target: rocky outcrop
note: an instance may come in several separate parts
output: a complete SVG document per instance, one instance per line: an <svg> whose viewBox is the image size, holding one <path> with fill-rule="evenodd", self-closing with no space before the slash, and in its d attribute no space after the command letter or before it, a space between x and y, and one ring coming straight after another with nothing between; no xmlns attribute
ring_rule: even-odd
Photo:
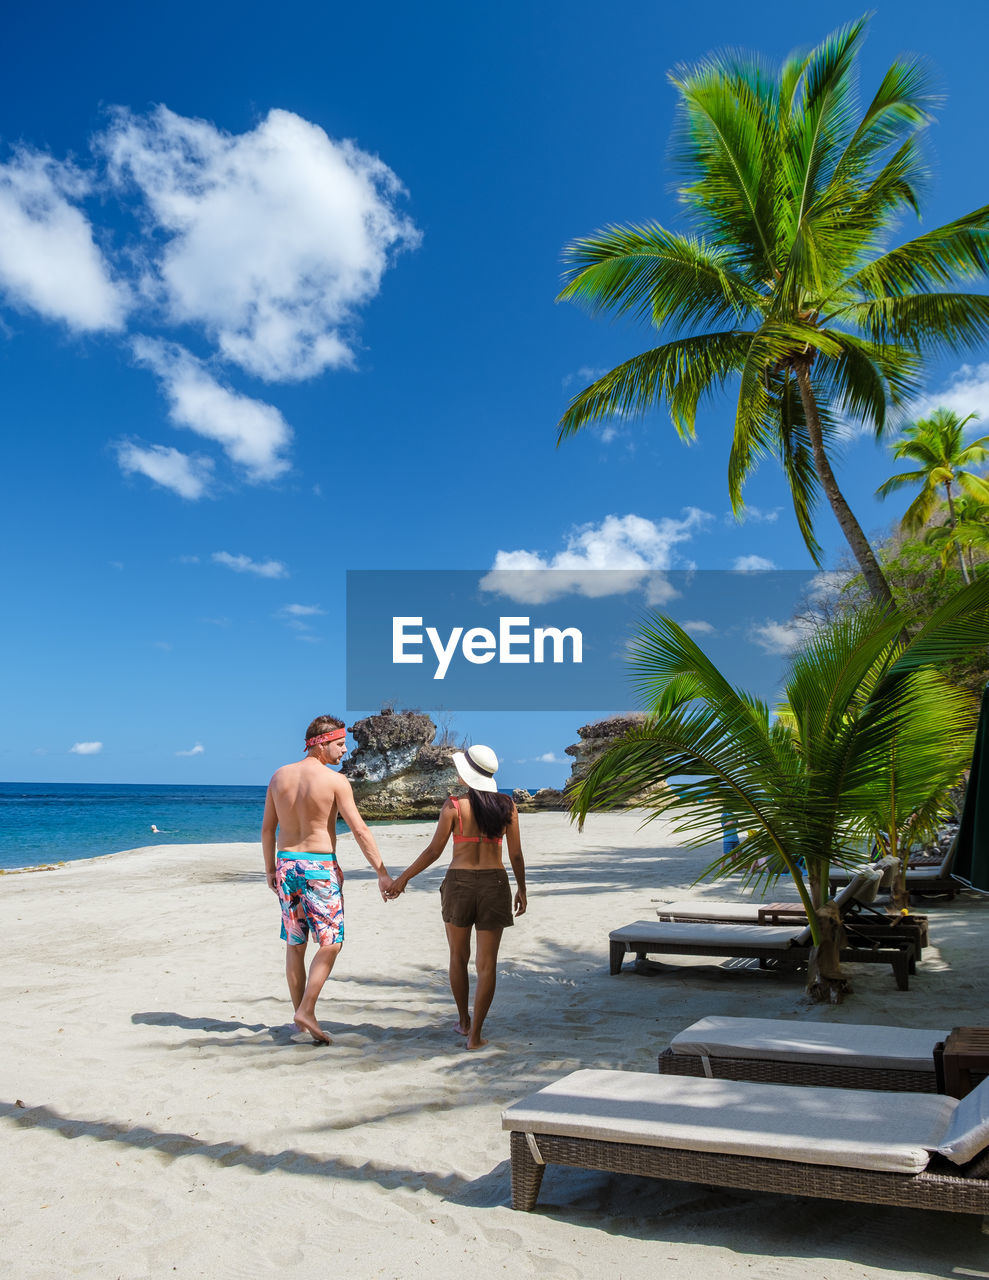
<svg viewBox="0 0 989 1280"><path fill-rule="evenodd" d="M428 715L410 711L395 711L385 708L378 714L356 722L350 729L359 746L341 768L353 786L355 798L362 815L370 820L435 819L447 796L463 787L451 760L455 745L435 742L436 725ZM563 790L544 788L533 793L520 789L513 793L518 808L524 812L569 810L571 789L615 740L643 721L644 717L635 714L616 716L581 727L578 742L566 748L566 754L575 759Z"/></svg>
<svg viewBox="0 0 989 1280"><path fill-rule="evenodd" d="M575 759L562 791L546 788L530 793L520 789L513 794L520 811L568 810L570 806L570 793L575 784L582 780L600 757L615 741L643 723L645 717L639 712L615 716L583 726L578 731L580 741L565 748L565 753ZM643 797L637 797L629 802L629 807L642 802Z"/></svg>
<svg viewBox="0 0 989 1280"><path fill-rule="evenodd" d="M359 746L352 756L343 763L342 771L352 783L356 802L363 816L370 820L392 820L418 818L436 818L449 793L461 784L452 763L453 746L434 744L436 725L427 715L410 711L395 711L385 708L378 714L356 722L350 729Z"/></svg>

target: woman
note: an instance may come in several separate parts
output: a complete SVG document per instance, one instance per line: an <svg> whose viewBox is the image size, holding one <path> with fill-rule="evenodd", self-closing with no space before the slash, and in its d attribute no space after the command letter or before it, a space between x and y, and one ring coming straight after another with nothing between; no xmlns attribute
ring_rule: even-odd
<svg viewBox="0 0 989 1280"><path fill-rule="evenodd" d="M468 789L466 798L451 796L443 807L431 843L408 869L396 878L387 897L399 897L410 880L438 860L452 835L454 849L451 864L441 888L442 913L450 950L449 979L459 1018L456 1030L467 1038L466 1049L483 1048L482 1028L495 991L497 957L503 929L513 924L513 905L508 875L502 863L502 840L506 840L517 888L514 899L514 913L521 916L526 910L525 871L520 841L517 809L510 797L498 793L494 776L498 767L497 755L486 746L473 746L466 751L453 753L453 763ZM473 1019L469 1011L469 965L472 928L476 930L476 985Z"/></svg>

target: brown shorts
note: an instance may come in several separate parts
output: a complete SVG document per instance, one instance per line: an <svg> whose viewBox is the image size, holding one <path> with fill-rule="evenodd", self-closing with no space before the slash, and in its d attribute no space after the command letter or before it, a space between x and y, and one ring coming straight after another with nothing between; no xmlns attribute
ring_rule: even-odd
<svg viewBox="0 0 989 1280"><path fill-rule="evenodd" d="M440 889L443 922L462 928L473 926L481 930L502 929L513 925L512 897L508 874L504 869L461 870L450 868L446 875Z"/></svg>

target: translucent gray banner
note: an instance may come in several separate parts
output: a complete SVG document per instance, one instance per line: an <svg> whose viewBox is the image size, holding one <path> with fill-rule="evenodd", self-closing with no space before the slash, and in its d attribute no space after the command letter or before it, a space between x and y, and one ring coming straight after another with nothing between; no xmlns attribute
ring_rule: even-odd
<svg viewBox="0 0 989 1280"><path fill-rule="evenodd" d="M635 706L627 664L628 644L650 614L664 614L680 622L731 681L766 699L773 697L788 653L801 635L800 606L814 595L815 574L793 571L434 571L357 571L347 573L347 703L350 710L390 704L436 711L618 710Z"/></svg>

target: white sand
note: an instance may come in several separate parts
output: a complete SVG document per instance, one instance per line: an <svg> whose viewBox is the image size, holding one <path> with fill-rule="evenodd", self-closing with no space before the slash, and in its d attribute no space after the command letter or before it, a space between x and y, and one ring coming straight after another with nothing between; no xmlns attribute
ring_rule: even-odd
<svg viewBox="0 0 989 1280"><path fill-rule="evenodd" d="M63 1277L441 1277L467 1266L467 1274L649 1280L664 1272L681 1277L989 1276L989 1243L974 1217L846 1205L550 1168L534 1215L510 1209L508 1143L499 1118L504 1105L580 1065L654 1071L656 1054L676 1031L702 1015L724 1013L938 1026L989 1022L989 975L984 961L989 901L929 905L933 946L905 994L884 965L854 968L855 995L836 1011L806 1006L800 981L726 966L673 962L658 974L609 976L607 932L689 892L724 898L726 886L687 888L712 853L677 850L659 823L638 830L639 815L595 817L580 836L561 814L522 817L530 911L504 938L487 1050L466 1054L454 1032L437 892L443 864L419 879L402 900L385 905L352 839L340 842L347 880L347 941L318 1010L333 1047L291 1046L276 902L263 883L259 845L157 847L68 865L51 872L0 877L2 1044L0 1048L0 1273L18 1280ZM418 824L378 830L387 864L396 873L422 849L430 827Z"/></svg>

